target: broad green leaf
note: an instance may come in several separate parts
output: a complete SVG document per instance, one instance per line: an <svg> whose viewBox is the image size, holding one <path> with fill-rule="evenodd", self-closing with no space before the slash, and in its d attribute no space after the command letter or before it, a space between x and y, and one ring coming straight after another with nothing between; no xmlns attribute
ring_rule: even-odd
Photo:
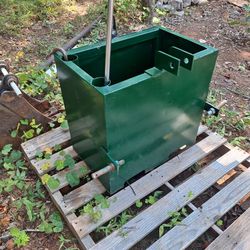
<svg viewBox="0 0 250 250"><path fill-rule="evenodd" d="M40 158L44 157L43 156L43 152L39 151L36 151L35 157Z"/></svg>
<svg viewBox="0 0 250 250"><path fill-rule="evenodd" d="M8 154L12 149L12 144L7 144L2 148L1 153L4 155L8 155Z"/></svg>
<svg viewBox="0 0 250 250"><path fill-rule="evenodd" d="M59 187L60 183L61 182L57 179L51 176L50 177L47 183L47 184L50 189L57 189Z"/></svg>
<svg viewBox="0 0 250 250"><path fill-rule="evenodd" d="M10 163L4 162L4 164L3 165L6 170L11 170L15 169L15 165L12 164L14 163Z"/></svg>
<svg viewBox="0 0 250 250"><path fill-rule="evenodd" d="M51 165L50 164L49 162L45 162L41 167L41 170L45 171L49 169Z"/></svg>
<svg viewBox="0 0 250 250"><path fill-rule="evenodd" d="M22 153L21 152L17 150L13 150L10 155L10 157L9 157L12 162L16 162L18 160L22 157Z"/></svg>
<svg viewBox="0 0 250 250"><path fill-rule="evenodd" d="M20 122L22 125L28 125L29 123L28 119L21 119Z"/></svg>
<svg viewBox="0 0 250 250"><path fill-rule="evenodd" d="M223 219L222 221L221 219L217 221L216 224L218 226L222 226L224 224Z"/></svg>
<svg viewBox="0 0 250 250"><path fill-rule="evenodd" d="M80 179L78 175L75 171L72 171L66 174L66 179L71 187L73 187L79 185L80 181Z"/></svg>
<svg viewBox="0 0 250 250"><path fill-rule="evenodd" d="M35 130L34 129L30 129L27 131L23 131L23 135L22 138L29 139L33 138L34 136Z"/></svg>
<svg viewBox="0 0 250 250"><path fill-rule="evenodd" d="M51 214L49 218L49 219L53 225L54 227L53 226L53 231L56 233L61 232L63 229L63 223L61 219L60 214L57 212L55 212Z"/></svg>
<svg viewBox="0 0 250 250"><path fill-rule="evenodd" d="M12 138L16 138L18 133L18 131L16 130L11 131L11 134L10 134Z"/></svg>
<svg viewBox="0 0 250 250"><path fill-rule="evenodd" d="M53 231L53 226L52 224L47 222L48 221L43 221L38 227L39 230L48 234L52 233Z"/></svg>
<svg viewBox="0 0 250 250"><path fill-rule="evenodd" d="M96 203L101 205L101 208L108 208L110 205L108 199L106 199L102 194L98 194L94 196Z"/></svg>
<svg viewBox="0 0 250 250"><path fill-rule="evenodd" d="M57 143L54 147L54 151L56 151L56 152L61 150L62 148L62 146L58 144Z"/></svg>
<svg viewBox="0 0 250 250"><path fill-rule="evenodd" d="M60 127L63 129L68 129L69 128L68 123L65 119L61 124Z"/></svg>
<svg viewBox="0 0 250 250"><path fill-rule="evenodd" d="M62 160L56 160L55 162L55 166L58 171L64 169L65 168L64 163L64 161Z"/></svg>
<svg viewBox="0 0 250 250"><path fill-rule="evenodd" d="M141 200L137 200L136 202L136 206L137 208L141 208L143 206L143 202Z"/></svg>
<svg viewBox="0 0 250 250"><path fill-rule="evenodd" d="M74 168L75 164L75 160L73 159L71 155L67 154L64 156L65 161L64 159L64 166L67 167L72 168L70 169Z"/></svg>
<svg viewBox="0 0 250 250"><path fill-rule="evenodd" d="M46 174L42 176L41 179L41 180L44 185L48 183L48 182L51 177L49 174Z"/></svg>

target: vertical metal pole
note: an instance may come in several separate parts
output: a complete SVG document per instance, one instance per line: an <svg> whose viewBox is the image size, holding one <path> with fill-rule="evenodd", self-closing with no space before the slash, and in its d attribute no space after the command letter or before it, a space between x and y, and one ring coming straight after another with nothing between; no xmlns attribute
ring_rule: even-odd
<svg viewBox="0 0 250 250"><path fill-rule="evenodd" d="M113 0L109 0L108 11L108 18L107 31L106 48L105 68L105 81L107 85L110 81L110 70L111 52L112 35L113 25L113 8L114 2Z"/></svg>

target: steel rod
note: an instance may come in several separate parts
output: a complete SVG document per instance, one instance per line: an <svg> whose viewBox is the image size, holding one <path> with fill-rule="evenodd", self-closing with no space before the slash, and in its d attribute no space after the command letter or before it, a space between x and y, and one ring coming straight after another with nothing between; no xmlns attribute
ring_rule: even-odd
<svg viewBox="0 0 250 250"><path fill-rule="evenodd" d="M22 93L18 86L17 85L13 80L11 83L10 81L10 85L13 90L16 94L17 96L22 95ZM4 68L0 68L0 71L1 69L3 75L5 76L9 74L7 70Z"/></svg>
<svg viewBox="0 0 250 250"><path fill-rule="evenodd" d="M110 71L111 53L112 33L113 29L113 14L114 2L113 0L109 0L108 13L107 33L106 44L106 48L105 65L105 81L107 85L110 81Z"/></svg>
<svg viewBox="0 0 250 250"><path fill-rule="evenodd" d="M110 163L110 164L103 168L91 174L91 177L94 179L96 179L110 172L115 171L116 168L114 164L112 163ZM118 165L121 166L125 164L125 160L120 160L119 162L118 160Z"/></svg>

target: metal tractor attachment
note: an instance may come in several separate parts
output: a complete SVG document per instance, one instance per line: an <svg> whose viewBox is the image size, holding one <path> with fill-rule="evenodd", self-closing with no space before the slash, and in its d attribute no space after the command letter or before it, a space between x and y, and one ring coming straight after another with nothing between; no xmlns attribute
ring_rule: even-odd
<svg viewBox="0 0 250 250"><path fill-rule="evenodd" d="M35 118L36 122L41 124L45 127L47 126L48 122L53 121L48 117L44 113L48 111L50 107L49 103L46 101L40 101L27 95L19 88L18 83L18 77L11 73L9 73L10 69L9 65L5 61L0 61L0 117L1 121L0 132L0 147L8 143L14 143L17 141L10 137L11 130L15 129L18 123L22 119L30 119Z"/></svg>
<svg viewBox="0 0 250 250"><path fill-rule="evenodd" d="M124 183L141 172L150 170L167 161L173 152L185 145L191 145L195 142L198 129L204 109L211 115L217 115L218 109L206 103L208 91L218 52L216 49L162 27L156 27L112 39L113 13L113 0L109 4L109 13L107 29L107 41L70 50L67 53L67 59L59 53L55 53L55 60L66 110L73 147L93 172L92 177L99 179L111 194L124 187Z"/></svg>

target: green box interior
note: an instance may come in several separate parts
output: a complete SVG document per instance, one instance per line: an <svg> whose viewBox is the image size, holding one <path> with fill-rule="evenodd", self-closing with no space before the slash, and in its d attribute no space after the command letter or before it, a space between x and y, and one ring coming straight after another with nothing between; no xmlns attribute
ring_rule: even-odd
<svg viewBox="0 0 250 250"><path fill-rule="evenodd" d="M143 73L148 69L154 67L158 67L156 60L156 52L161 51L170 55L177 56L170 51L173 46L181 49L191 54L197 53L206 49L207 48L203 46L185 39L174 34L164 32L161 30L158 32L142 38L144 39L137 38L136 43L132 41L129 47L126 40L125 47L121 42L118 47L116 45L112 48L111 63L111 71L110 73L111 85L118 83ZM78 66L93 78L104 77L105 57L105 51L103 45L101 47L80 53L75 54L78 58Z"/></svg>

